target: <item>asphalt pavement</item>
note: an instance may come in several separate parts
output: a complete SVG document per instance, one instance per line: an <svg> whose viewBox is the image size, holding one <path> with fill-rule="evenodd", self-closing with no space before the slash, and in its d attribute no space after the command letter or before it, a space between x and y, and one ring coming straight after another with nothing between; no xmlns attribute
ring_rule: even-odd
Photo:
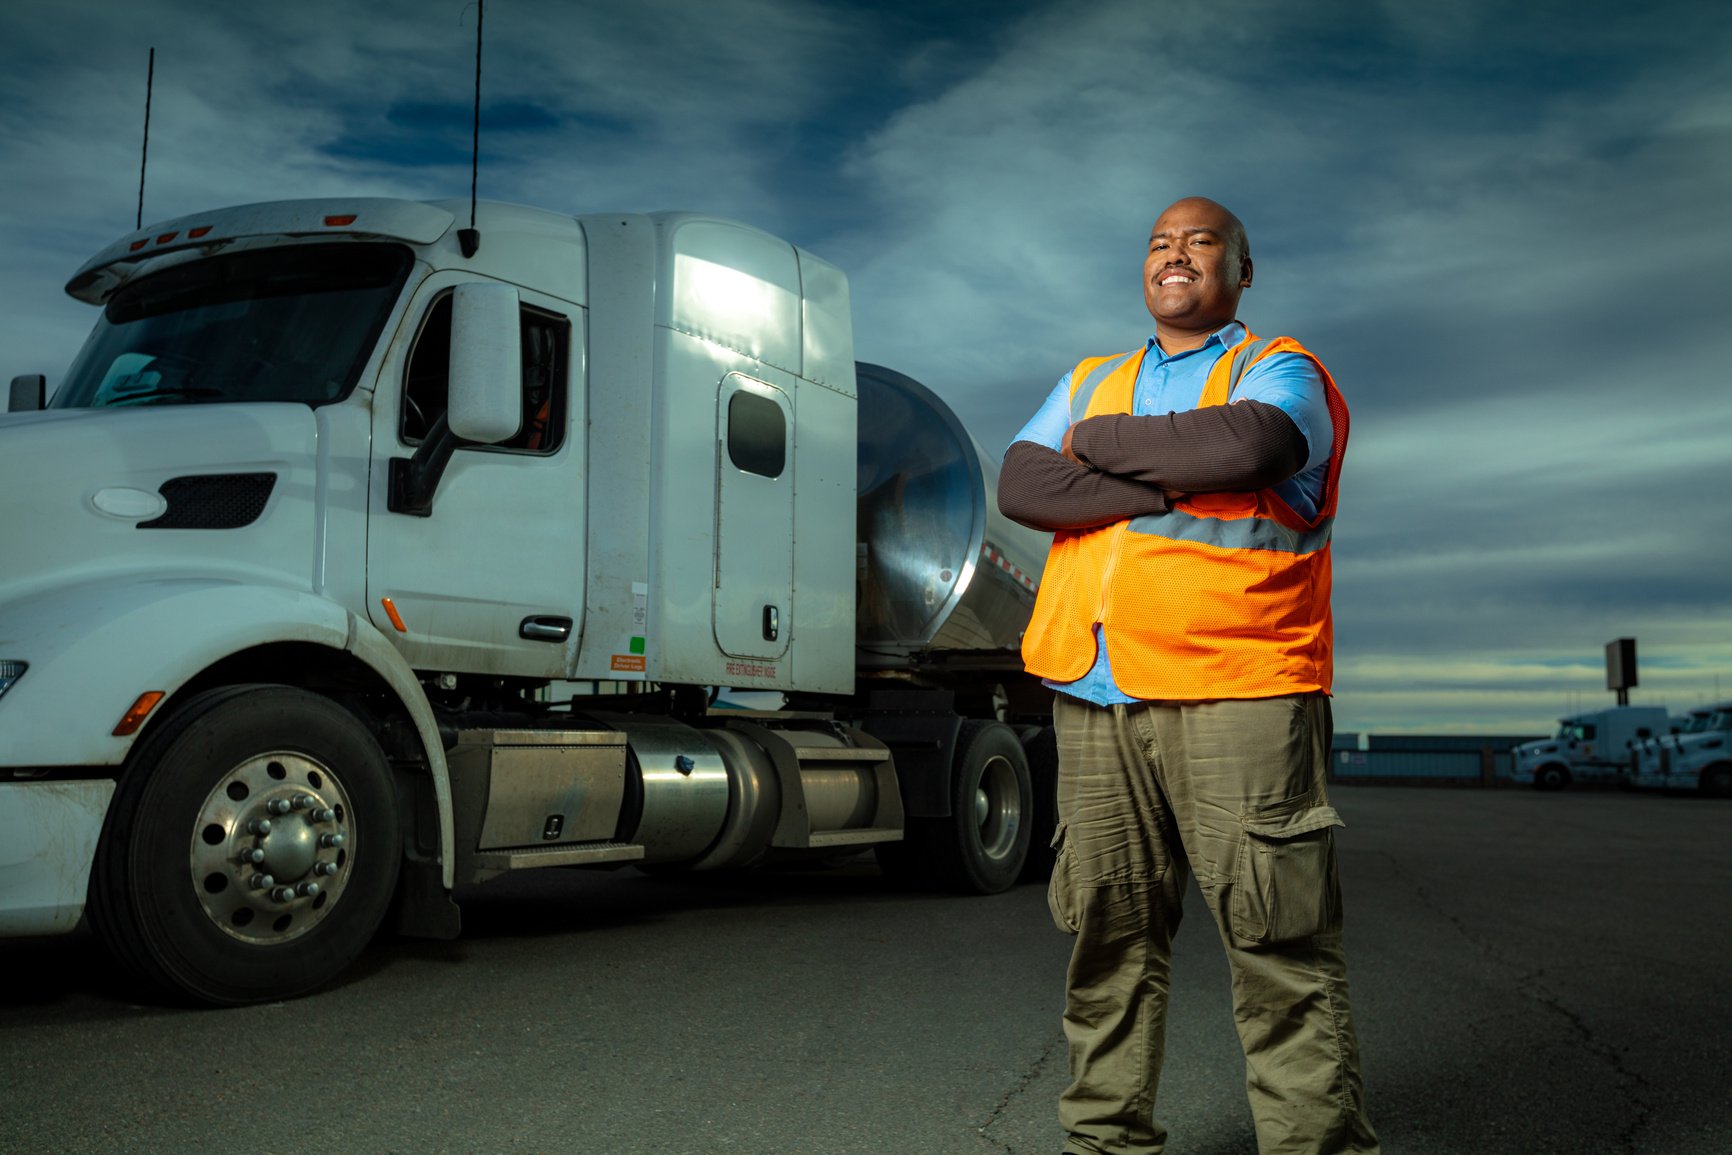
<svg viewBox="0 0 1732 1155"><path fill-rule="evenodd" d="M667 879L635 873L530 872L463 892L466 932L456 943L381 941L335 986L301 1001L225 1011L190 1011L152 1002L113 975L97 943L83 936L0 944L0 1152L491 1152L824 1155L1053 1155L1061 1145L1053 1104L1067 1077L1058 1017L1069 940L1053 930L1039 885L984 900L903 892L883 881L868 858L821 870ZM1616 792L1336 787L1351 974L1371 1111L1388 1155L1539 1155L1546 1152L1723 1155L1732 1150L1732 983L1732 803ZM1166 1073L1157 1109L1171 1130L1171 1155L1252 1155L1255 1151L1218 939L1195 900L1178 943Z"/></svg>

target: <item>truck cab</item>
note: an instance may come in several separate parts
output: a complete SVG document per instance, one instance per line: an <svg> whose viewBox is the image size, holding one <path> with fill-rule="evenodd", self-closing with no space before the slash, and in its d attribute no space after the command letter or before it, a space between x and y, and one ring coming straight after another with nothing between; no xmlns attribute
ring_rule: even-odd
<svg viewBox="0 0 1732 1155"><path fill-rule="evenodd" d="M1657 773L1651 774L1644 782L1664 789L1696 791L1711 797L1732 797L1732 702L1722 702L1702 710L1704 716L1698 726L1673 738L1669 749L1664 750Z"/></svg>
<svg viewBox="0 0 1732 1155"><path fill-rule="evenodd" d="M1662 788L1670 768L1671 757L1681 736L1702 732L1715 714L1713 707L1699 707L1671 718L1667 733L1641 740L1632 747L1630 767L1621 784L1636 789Z"/></svg>

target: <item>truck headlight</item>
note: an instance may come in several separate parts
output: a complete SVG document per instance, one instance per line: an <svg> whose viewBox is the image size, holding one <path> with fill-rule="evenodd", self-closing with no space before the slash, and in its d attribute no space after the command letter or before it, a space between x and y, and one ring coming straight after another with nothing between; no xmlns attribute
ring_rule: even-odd
<svg viewBox="0 0 1732 1155"><path fill-rule="evenodd" d="M28 664L22 661L4 659L0 659L0 697L4 695L14 682L18 680L28 668Z"/></svg>

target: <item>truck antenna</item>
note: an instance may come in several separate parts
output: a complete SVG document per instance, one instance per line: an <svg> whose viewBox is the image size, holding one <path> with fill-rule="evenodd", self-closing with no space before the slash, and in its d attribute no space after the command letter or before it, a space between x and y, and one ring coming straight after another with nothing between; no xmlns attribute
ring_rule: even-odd
<svg viewBox="0 0 1732 1155"><path fill-rule="evenodd" d="M142 228L142 212L144 197L145 177L148 154L148 143L152 93L154 80L154 47L150 47L147 71L147 86L138 201L135 223L135 228Z"/></svg>
<svg viewBox="0 0 1732 1155"><path fill-rule="evenodd" d="M472 158L471 217L469 227L458 231L459 246L465 258L472 257L478 249L479 235L476 225L476 211L478 180L479 134L481 99L482 53L485 0L477 0L478 17L477 23L474 110L473 125Z"/></svg>

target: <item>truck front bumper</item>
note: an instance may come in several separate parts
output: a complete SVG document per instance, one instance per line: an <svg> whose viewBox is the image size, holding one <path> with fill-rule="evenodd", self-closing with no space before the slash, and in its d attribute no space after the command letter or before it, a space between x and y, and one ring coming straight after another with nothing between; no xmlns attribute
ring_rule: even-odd
<svg viewBox="0 0 1732 1155"><path fill-rule="evenodd" d="M111 779L84 780L0 782L0 937L61 934L74 930L83 912L94 853L116 782Z"/></svg>

